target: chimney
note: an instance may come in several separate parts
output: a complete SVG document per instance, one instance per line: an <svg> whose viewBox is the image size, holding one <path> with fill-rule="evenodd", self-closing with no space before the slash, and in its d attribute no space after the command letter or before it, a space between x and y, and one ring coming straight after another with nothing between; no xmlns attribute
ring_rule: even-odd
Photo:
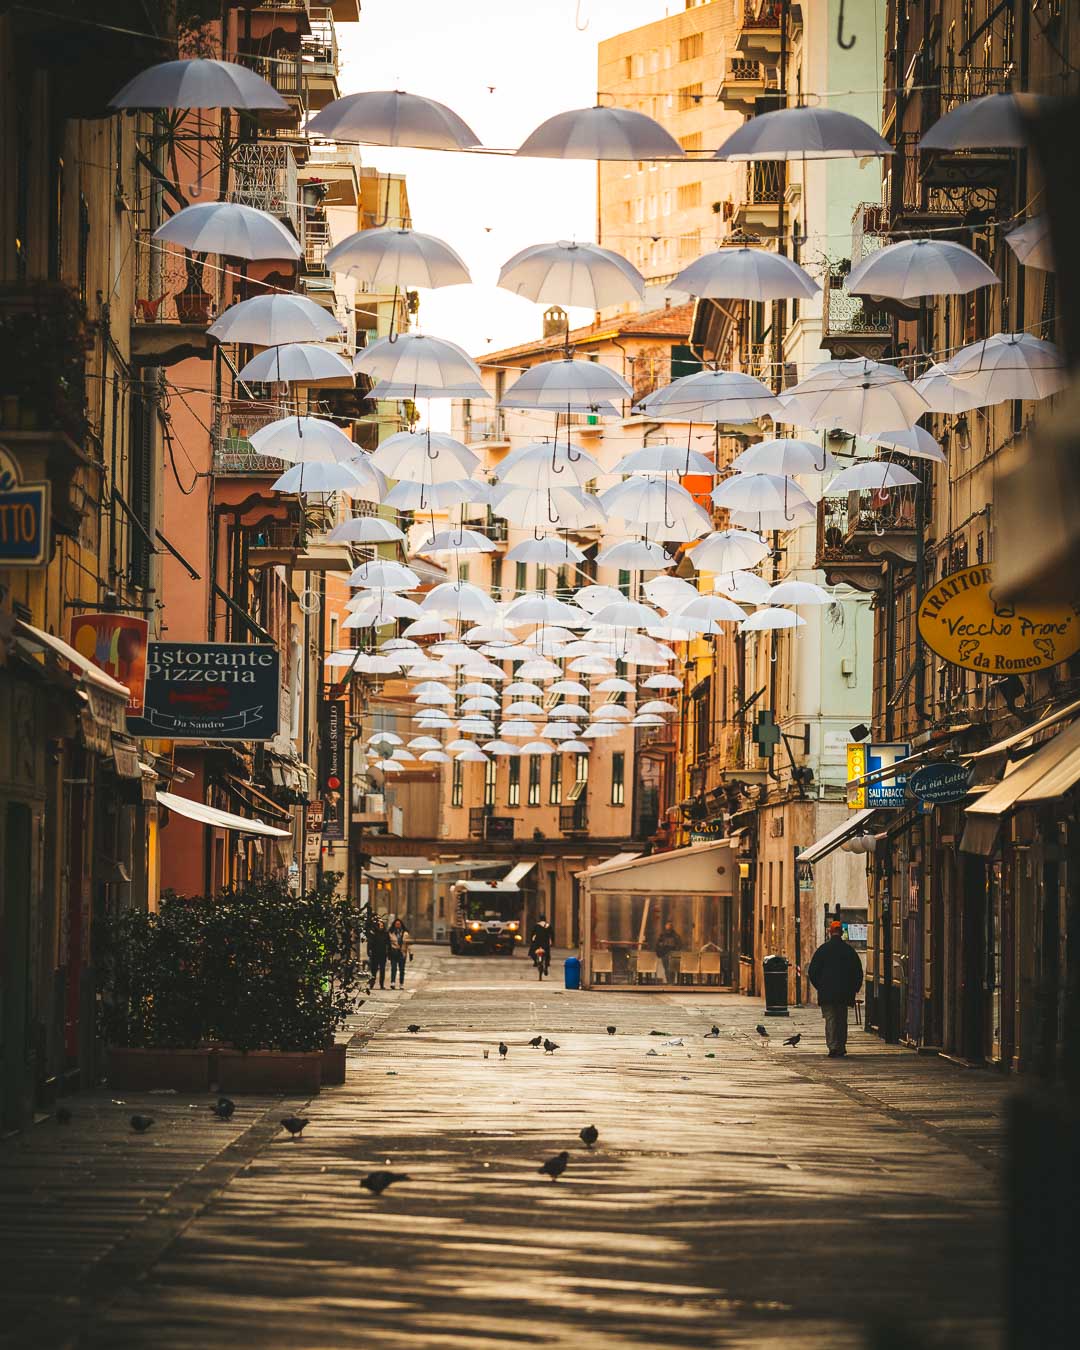
<svg viewBox="0 0 1080 1350"><path fill-rule="evenodd" d="M563 335L566 331L567 325L567 313L561 306L553 305L546 310L543 315L543 327L542 334L544 338Z"/></svg>

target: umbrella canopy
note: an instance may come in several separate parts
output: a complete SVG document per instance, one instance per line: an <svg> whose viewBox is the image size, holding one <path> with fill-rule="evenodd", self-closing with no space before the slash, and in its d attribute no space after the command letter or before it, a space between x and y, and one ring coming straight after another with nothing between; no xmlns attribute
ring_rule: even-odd
<svg viewBox="0 0 1080 1350"><path fill-rule="evenodd" d="M473 480L456 478L445 482L429 483L417 483L403 479L399 480L385 496L385 503L400 511L429 512L467 503L487 504L488 490L486 485Z"/></svg>
<svg viewBox="0 0 1080 1350"><path fill-rule="evenodd" d="M618 602L605 605L592 616L596 625L608 625L618 628L642 628L659 622L661 617L655 609L640 603L621 598Z"/></svg>
<svg viewBox="0 0 1080 1350"><path fill-rule="evenodd" d="M685 152L677 140L653 119L641 113L626 108L598 106L564 112L547 119L529 135L515 153L520 156L567 159L606 160L637 160L685 158Z"/></svg>
<svg viewBox="0 0 1080 1350"><path fill-rule="evenodd" d="M852 294L880 296L905 300L931 295L968 293L984 286L1000 284L997 275L974 251L964 245L940 238L922 238L897 242L870 254L852 270L845 282L845 289Z"/></svg>
<svg viewBox="0 0 1080 1350"><path fill-rule="evenodd" d="M794 480L785 476L760 473L734 475L717 486L711 494L715 504L729 509L755 513L776 511L789 512L793 506L811 503L811 499Z"/></svg>
<svg viewBox="0 0 1080 1350"><path fill-rule="evenodd" d="M467 713L498 712L501 706L500 701L496 698L488 696L476 696L464 700L461 706L461 711Z"/></svg>
<svg viewBox="0 0 1080 1350"><path fill-rule="evenodd" d="M745 422L755 420L762 414L779 414L781 406L775 395L762 383L750 375L740 372L703 370L680 378L649 395L638 404L635 411L649 416L684 417L705 421Z"/></svg>
<svg viewBox="0 0 1080 1350"><path fill-rule="evenodd" d="M398 594L385 592L372 593L370 605L352 611L342 626L350 629L382 626L386 624L395 623L401 618L417 618L421 611L417 604Z"/></svg>
<svg viewBox="0 0 1080 1350"><path fill-rule="evenodd" d="M495 476L501 482L533 489L566 486L584 486L589 480L603 474L603 469L594 457L572 443L542 441L530 443L508 453L495 469Z"/></svg>
<svg viewBox="0 0 1080 1350"><path fill-rule="evenodd" d="M450 399L454 398L476 400L489 399L494 396L480 384L475 382L441 385L402 381L390 381L384 380L376 383L369 392L368 397L373 400L426 399Z"/></svg>
<svg viewBox="0 0 1080 1350"><path fill-rule="evenodd" d="M899 450L906 455L930 460L940 463L947 463L946 456L939 442L923 427L917 426L907 430L881 433L873 438L876 445L889 449Z"/></svg>
<svg viewBox="0 0 1080 1350"><path fill-rule="evenodd" d="M577 488L564 487L535 490L504 483L491 493L491 508L494 514L522 527L539 530L554 527L572 530L605 521L605 512L597 498Z"/></svg>
<svg viewBox="0 0 1080 1350"><path fill-rule="evenodd" d="M212 253L251 260L294 260L302 256L302 247L290 231L273 215L249 206L228 202L197 203L182 209L154 231L153 238L200 253Z"/></svg>
<svg viewBox="0 0 1080 1350"><path fill-rule="evenodd" d="M463 261L449 245L434 237L408 228L387 226L358 231L327 251L324 262L330 270L367 284L372 291L405 290L411 288L431 289L471 282L471 277Z"/></svg>
<svg viewBox="0 0 1080 1350"><path fill-rule="evenodd" d="M744 530L730 529L713 533L691 550L688 555L695 568L715 572L727 572L754 567L770 553L770 546L756 534Z"/></svg>
<svg viewBox="0 0 1080 1350"><path fill-rule="evenodd" d="M1040 215L1031 219L1006 234L1004 238L1020 262L1027 266L1053 272L1055 268L1048 216Z"/></svg>
<svg viewBox="0 0 1080 1350"><path fill-rule="evenodd" d="M733 460L732 467L741 472L764 473L786 475L821 473L836 466L837 462L831 454L821 446L809 441L789 438L777 438L759 442L750 446Z"/></svg>
<svg viewBox="0 0 1080 1350"><path fill-rule="evenodd" d="M675 558L661 545L651 541L637 540L625 540L609 547L598 553L596 561L599 566L617 567L623 570L645 570L660 571L675 564Z"/></svg>
<svg viewBox="0 0 1080 1350"><path fill-rule="evenodd" d="M649 601L669 611L696 598L698 594L696 587L688 581L678 577L663 575L653 578L644 584L642 590Z"/></svg>
<svg viewBox="0 0 1080 1350"><path fill-rule="evenodd" d="M499 287L539 303L581 307L596 310L638 300L644 297L645 281L640 272L621 255L592 244L560 241L556 243L533 245L516 254L503 265L497 283Z"/></svg>
<svg viewBox="0 0 1080 1350"><path fill-rule="evenodd" d="M217 108L286 111L288 104L271 84L253 71L241 65L220 60L201 58L160 63L142 71L125 84L110 102L110 107L118 109L202 109Z"/></svg>
<svg viewBox="0 0 1080 1350"><path fill-rule="evenodd" d="M557 536L544 536L540 538L531 538L513 546L506 554L506 561L511 562L532 562L542 565L570 565L579 563L585 559L584 551Z"/></svg>
<svg viewBox="0 0 1080 1350"><path fill-rule="evenodd" d="M813 583L796 580L788 580L777 583L769 590L768 603L772 605L825 605L833 603L834 597L822 587Z"/></svg>
<svg viewBox="0 0 1080 1350"><path fill-rule="evenodd" d="M664 700L649 700L642 704L638 709L638 714L675 714L678 710L674 704Z"/></svg>
<svg viewBox="0 0 1080 1350"><path fill-rule="evenodd" d="M521 748L522 755L541 755L545 756L555 753L555 748L551 743L544 741L536 740L525 743Z"/></svg>
<svg viewBox="0 0 1080 1350"><path fill-rule="evenodd" d="M420 584L420 579L414 571L401 563L384 559L374 559L362 563L354 569L348 578L348 585L370 589L383 589L397 591L406 591L414 589Z"/></svg>
<svg viewBox="0 0 1080 1350"><path fill-rule="evenodd" d="M481 379L480 369L460 346L448 340L419 334L404 333L394 338L383 338L360 350L353 363L353 369L379 380L404 385L444 389L458 385L478 385ZM485 389L479 397L492 397Z"/></svg>
<svg viewBox="0 0 1080 1350"><path fill-rule="evenodd" d="M347 361L333 349L313 343L293 343L287 345L270 347L256 355L241 368L238 378L247 381L312 384L333 380L345 380L351 385L355 383L352 371Z"/></svg>
<svg viewBox="0 0 1080 1350"><path fill-rule="evenodd" d="M330 530L326 537L331 542L384 543L401 541L405 538L404 534L399 528L388 521L376 516L359 516L339 523Z"/></svg>
<svg viewBox="0 0 1080 1350"><path fill-rule="evenodd" d="M468 748L461 751L456 755L456 759L460 762L468 762L487 763L489 758L478 746L470 744Z"/></svg>
<svg viewBox="0 0 1080 1350"><path fill-rule="evenodd" d="M488 594L479 587L466 582L448 582L437 585L423 597L420 608L424 614L450 619L455 618L482 621L490 620L496 612L495 603Z"/></svg>
<svg viewBox="0 0 1080 1350"><path fill-rule="evenodd" d="M427 430L420 432L398 432L385 439L371 455L373 464L389 477L416 483L440 484L469 478L480 466L480 459L463 444L448 434Z"/></svg>
<svg viewBox="0 0 1080 1350"><path fill-rule="evenodd" d="M893 155L893 147L871 126L853 115L833 108L804 106L781 109L760 114L749 119L717 150L715 158L725 160L779 160L857 158Z"/></svg>
<svg viewBox="0 0 1080 1350"><path fill-rule="evenodd" d="M1034 113L1045 100L1034 94L994 93L962 103L948 112L922 135L920 145L921 150L983 149L988 148L1023 148L1028 142L1023 116Z"/></svg>
<svg viewBox="0 0 1080 1350"><path fill-rule="evenodd" d="M767 607L756 611L745 619L740 626L743 631L766 631L776 629L792 628L805 625L805 620L792 611L771 607Z"/></svg>
<svg viewBox="0 0 1080 1350"><path fill-rule="evenodd" d="M417 736L409 740L408 747L415 751L421 751L441 748L441 742L436 738L429 736Z"/></svg>
<svg viewBox="0 0 1080 1350"><path fill-rule="evenodd" d="M363 91L334 100L307 122L306 132L332 140L356 141L368 144L440 150L466 150L480 145L479 139L467 124L448 107L431 99L397 90L393 91Z"/></svg>
<svg viewBox="0 0 1080 1350"><path fill-rule="evenodd" d="M785 394L785 404L806 424L819 429L838 427L854 435L871 436L887 429L912 427L928 409L922 396L897 368L862 358L824 362Z"/></svg>
<svg viewBox="0 0 1080 1350"><path fill-rule="evenodd" d="M566 679L556 681L549 686L549 691L562 696L588 697L589 691L587 687L580 682Z"/></svg>
<svg viewBox="0 0 1080 1350"><path fill-rule="evenodd" d="M642 683L643 688L654 690L663 689L678 689L682 687L682 681L676 676L665 673L657 673L645 679Z"/></svg>
<svg viewBox="0 0 1080 1350"><path fill-rule="evenodd" d="M944 365L951 380L978 394L981 404L995 404L1014 399L1039 400L1060 391L1066 383L1066 373L1059 350L1055 345L1023 332L999 333L961 349Z"/></svg>
<svg viewBox="0 0 1080 1350"><path fill-rule="evenodd" d="M825 489L825 496L843 495L851 491L862 491L869 490L880 491L890 488L905 486L917 486L919 482L917 477L901 466L878 460L866 460L844 469L832 479Z"/></svg>
<svg viewBox="0 0 1080 1350"><path fill-rule="evenodd" d="M562 410L569 406L587 408L593 405L632 397L632 387L611 369L599 363L565 358L538 363L526 370L504 395L500 406Z"/></svg>
<svg viewBox="0 0 1080 1350"><path fill-rule="evenodd" d="M573 598L580 608L591 614L595 613L606 604L616 603L624 598L621 592L614 587L602 585L590 584L577 589Z"/></svg>
<svg viewBox="0 0 1080 1350"><path fill-rule="evenodd" d="M477 531L456 527L448 530L438 531L414 546L412 552L422 555L432 555L451 552L464 554L494 552L496 546L489 537Z"/></svg>
<svg viewBox="0 0 1080 1350"><path fill-rule="evenodd" d="M675 610L671 617L676 622L694 622L701 621L711 624L728 621L740 622L745 616L744 612L735 602L722 596L715 595L701 595Z"/></svg>
<svg viewBox="0 0 1080 1350"><path fill-rule="evenodd" d="M821 288L801 266L785 256L765 249L743 245L725 247L706 254L694 261L677 275L672 283L673 288L695 296L715 298L733 298L760 301L780 299L811 299Z"/></svg>
<svg viewBox="0 0 1080 1350"><path fill-rule="evenodd" d="M914 381L914 387L924 399L929 410L934 412L956 414L968 411L980 406L983 400L978 390L966 381L962 383L954 381L946 365L934 363L925 374Z"/></svg>
<svg viewBox="0 0 1080 1350"><path fill-rule="evenodd" d="M532 623L539 624L575 624L584 622L583 613L575 607L550 595L538 594L528 594L519 597L510 603L504 614L504 623L514 626L520 626Z"/></svg>
<svg viewBox="0 0 1080 1350"><path fill-rule="evenodd" d="M816 516L816 508L813 501L791 504L786 511L782 509L758 511L729 510L729 518L734 526L760 532L768 530L788 531L815 520Z"/></svg>
<svg viewBox="0 0 1080 1350"><path fill-rule="evenodd" d="M680 484L670 482L665 478L641 475L626 479L601 493L600 502L609 514L624 519L630 528L638 532L654 526L661 535L681 520L699 527L691 537L708 531L711 522L707 513Z"/></svg>
<svg viewBox="0 0 1080 1350"><path fill-rule="evenodd" d="M298 494L330 492L339 491L351 498L375 502L381 502L385 489L385 481L379 473L368 465L362 457L351 461L325 462L297 462L271 485L273 490Z"/></svg>
<svg viewBox="0 0 1080 1350"><path fill-rule="evenodd" d="M596 691L604 693L633 693L635 688L632 682L621 677L612 677L599 682L596 686Z"/></svg>
<svg viewBox="0 0 1080 1350"><path fill-rule="evenodd" d="M419 757L422 762L431 763L451 763L451 757L445 752L441 750L431 749L423 752Z"/></svg>
<svg viewBox="0 0 1080 1350"><path fill-rule="evenodd" d="M361 454L360 448L334 423L320 418L291 416L276 420L250 433L248 439L252 448L258 455L285 460L291 463L329 463L349 461Z"/></svg>
<svg viewBox="0 0 1080 1350"><path fill-rule="evenodd" d="M304 296L292 294L262 294L234 304L223 312L207 331L219 342L263 346L275 346L299 342L321 342L345 334L344 326L321 306Z"/></svg>
<svg viewBox="0 0 1080 1350"><path fill-rule="evenodd" d="M740 603L759 604L766 602L770 588L768 583L755 573L743 570L735 571L718 575L714 580L714 591Z"/></svg>
<svg viewBox="0 0 1080 1350"><path fill-rule="evenodd" d="M646 445L624 456L612 466L611 472L617 474L644 473L648 474L705 475L715 476L716 470L713 461L698 451L678 445Z"/></svg>
<svg viewBox="0 0 1080 1350"><path fill-rule="evenodd" d="M506 710L506 718L511 719L527 719L544 716L544 709L538 704L532 701L525 700L511 704Z"/></svg>

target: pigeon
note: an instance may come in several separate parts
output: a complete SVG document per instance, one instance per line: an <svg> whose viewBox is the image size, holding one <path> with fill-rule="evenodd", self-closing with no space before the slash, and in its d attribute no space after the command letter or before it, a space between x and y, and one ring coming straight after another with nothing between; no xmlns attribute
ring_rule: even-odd
<svg viewBox="0 0 1080 1350"><path fill-rule="evenodd" d="M135 1114L130 1117L130 1125L133 1131L139 1134L146 1133L155 1123L153 1118L139 1114Z"/></svg>
<svg viewBox="0 0 1080 1350"><path fill-rule="evenodd" d="M606 1029L609 1036L614 1036L617 1030L616 1026L612 1025L608 1025Z"/></svg>
<svg viewBox="0 0 1080 1350"><path fill-rule="evenodd" d="M300 1138L304 1129L309 1123L309 1119L293 1116L288 1116L281 1119L280 1123L296 1141Z"/></svg>
<svg viewBox="0 0 1080 1350"><path fill-rule="evenodd" d="M598 1129L593 1125L589 1125L580 1129L579 1136L587 1148L591 1148L598 1141Z"/></svg>
<svg viewBox="0 0 1080 1350"><path fill-rule="evenodd" d="M500 1059L505 1060L508 1054L508 1047L504 1042L500 1041L498 1048Z"/></svg>
<svg viewBox="0 0 1080 1350"><path fill-rule="evenodd" d="M420 1032L421 1028L418 1024L411 1024L407 1027L407 1031L411 1034L416 1034Z"/></svg>
<svg viewBox="0 0 1080 1350"><path fill-rule="evenodd" d="M713 1025L710 1032L705 1034L704 1038L717 1038L721 1035L719 1026Z"/></svg>
<svg viewBox="0 0 1080 1350"><path fill-rule="evenodd" d="M766 1027L759 1023L756 1027L756 1033L764 1039L768 1039L769 1033Z"/></svg>
<svg viewBox="0 0 1080 1350"><path fill-rule="evenodd" d="M236 1107L235 1102L225 1096L221 1096L215 1104L211 1106L211 1110L219 1119L227 1121L231 1118L235 1111Z"/></svg>
<svg viewBox="0 0 1080 1350"><path fill-rule="evenodd" d="M546 1053L552 1053L559 1048L558 1044L546 1038L543 1041L543 1047Z"/></svg>
<svg viewBox="0 0 1080 1350"><path fill-rule="evenodd" d="M529 1040L528 1045L533 1048L539 1048L543 1042L543 1035L537 1035L537 1036Z"/></svg>
<svg viewBox="0 0 1080 1350"><path fill-rule="evenodd" d="M58 1125L66 1125L72 1122L72 1112L66 1107L61 1105L56 1108L55 1118Z"/></svg>
<svg viewBox="0 0 1080 1350"><path fill-rule="evenodd" d="M549 1175L553 1181L557 1180L566 1168L569 1158L569 1153L565 1150L548 1159L538 1170L541 1174Z"/></svg>
<svg viewBox="0 0 1080 1350"><path fill-rule="evenodd" d="M795 1047L801 1042L801 1033L797 1033L787 1038L783 1042L784 1046L788 1046Z"/></svg>
<svg viewBox="0 0 1080 1350"><path fill-rule="evenodd" d="M380 1170L368 1174L361 1181L360 1185L379 1197L392 1184L410 1179L408 1174Z"/></svg>

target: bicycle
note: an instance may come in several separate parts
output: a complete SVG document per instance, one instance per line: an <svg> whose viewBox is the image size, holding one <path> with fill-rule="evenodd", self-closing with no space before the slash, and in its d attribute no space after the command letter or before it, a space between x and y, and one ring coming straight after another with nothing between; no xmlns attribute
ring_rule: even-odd
<svg viewBox="0 0 1080 1350"><path fill-rule="evenodd" d="M551 961L550 949L543 947L539 947L532 952L532 959L538 971L538 979L542 980L550 972L550 959Z"/></svg>

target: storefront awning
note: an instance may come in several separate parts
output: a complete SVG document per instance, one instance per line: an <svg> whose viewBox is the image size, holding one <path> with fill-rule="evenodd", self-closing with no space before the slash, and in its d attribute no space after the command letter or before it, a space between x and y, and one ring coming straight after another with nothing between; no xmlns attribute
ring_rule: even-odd
<svg viewBox="0 0 1080 1350"><path fill-rule="evenodd" d="M855 812L846 820L798 854L799 864L808 863L813 864L819 862L860 831L866 822L876 813L873 808Z"/></svg>
<svg viewBox="0 0 1080 1350"><path fill-rule="evenodd" d="M211 807L203 803L168 792L158 791L157 801L170 810L203 824L222 829L283 839L291 837L291 832L268 825L261 821L240 816Z"/></svg>
<svg viewBox="0 0 1080 1350"><path fill-rule="evenodd" d="M632 856L621 862L620 856L578 873L593 893L692 895L708 894L728 895L733 893L735 874L733 840L725 839L645 856Z"/></svg>
<svg viewBox="0 0 1080 1350"><path fill-rule="evenodd" d="M1080 719L1028 756L1008 768L1003 779L984 793L966 809L965 814L972 818L1001 817L1016 808L1059 798L1080 782Z"/></svg>
<svg viewBox="0 0 1080 1350"><path fill-rule="evenodd" d="M1030 740L1043 731L1061 722L1077 716L1080 712L1080 699L1061 707L1044 716L1038 721L1002 740L988 747L972 753L970 757L975 761L1007 753L1014 748Z"/></svg>

